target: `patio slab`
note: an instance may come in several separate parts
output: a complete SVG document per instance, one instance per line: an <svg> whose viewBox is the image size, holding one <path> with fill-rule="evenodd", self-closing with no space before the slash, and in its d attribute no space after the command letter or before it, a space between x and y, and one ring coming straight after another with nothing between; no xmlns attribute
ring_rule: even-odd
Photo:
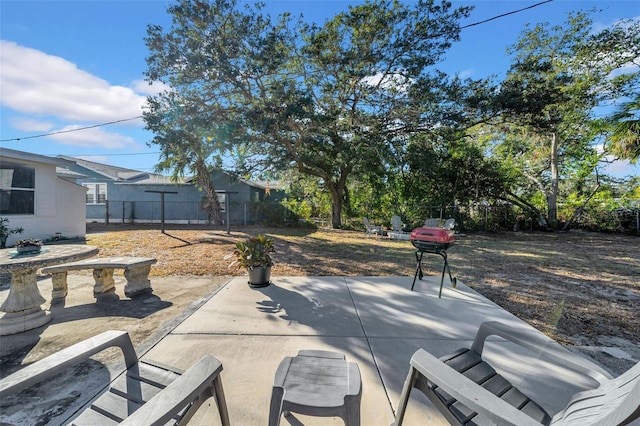
<svg viewBox="0 0 640 426"><path fill-rule="evenodd" d="M249 288L244 278L235 278L145 354L143 357L186 369L205 354L216 356L223 364L222 378L232 423L244 425L263 425L267 422L273 378L278 365L284 356L295 356L300 349L322 349L345 353L347 361L358 363L363 379L362 425L390 425L394 420L394 414L411 356L420 347L439 357L463 346L469 346L481 321L496 320L527 329L531 327L461 283L453 290L446 279L442 299L437 298L440 277L426 277L410 292L412 277L275 277L271 286L260 289ZM506 370L505 374L534 399L539 400L553 411L563 406L572 393L591 384L572 374L559 370L539 359L539 354L530 353L498 339L488 345L488 357ZM417 392L412 395L405 424L448 424L424 396ZM342 424L340 419L315 418L298 415L282 419L282 424L313 425ZM211 424L212 407L207 407L194 420L195 424Z"/></svg>

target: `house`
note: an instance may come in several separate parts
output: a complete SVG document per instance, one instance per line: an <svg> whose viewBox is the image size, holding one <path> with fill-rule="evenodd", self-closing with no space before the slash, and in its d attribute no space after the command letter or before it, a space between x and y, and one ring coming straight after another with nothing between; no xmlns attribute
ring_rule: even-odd
<svg viewBox="0 0 640 426"><path fill-rule="evenodd" d="M192 178L181 178L176 180L171 177L103 164L73 157L58 156L72 164L57 170L61 174L76 174L81 176L76 182L87 188L86 197L86 220L98 222L158 223L163 216L166 223L203 224L208 223L207 213L201 208L204 194L196 185ZM257 183L241 179L222 171L213 172L211 178L226 218L227 208L231 225L244 225L260 221L264 215L264 209L260 210L256 206L260 203L278 203L284 196L283 191L271 190L269 183Z"/></svg>
<svg viewBox="0 0 640 426"><path fill-rule="evenodd" d="M86 233L85 212L85 188L75 183L75 179L70 179L56 175L56 167L66 167L73 165L68 160L4 148L0 148L0 216L9 220L8 224L9 228L23 227L23 233L10 235L6 243L9 248L19 239L32 238L45 240L59 238L84 238Z"/></svg>

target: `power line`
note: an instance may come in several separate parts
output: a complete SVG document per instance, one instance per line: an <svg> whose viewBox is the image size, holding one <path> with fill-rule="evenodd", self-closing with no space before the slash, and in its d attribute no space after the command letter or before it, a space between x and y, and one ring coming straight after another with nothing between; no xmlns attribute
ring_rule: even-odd
<svg viewBox="0 0 640 426"><path fill-rule="evenodd" d="M497 15L487 19L466 25L460 27L461 30L464 29L482 24L504 17L537 7L544 4L552 2L554 0L546 0L520 9Z"/></svg>
<svg viewBox="0 0 640 426"><path fill-rule="evenodd" d="M130 121L141 118L143 116L136 116L136 117L104 123L73 129L66 130L31 136L7 139L0 139L0 142L18 141L28 139L44 137L59 134L68 133L90 129L123 122ZM486 23L497 19L511 15L540 6L544 4L552 2L554 0L547 0L522 8L501 14L479 21L459 27L461 30ZM128 155L126 154L109 154L112 155ZM433 37L442 36L439 34Z"/></svg>
<svg viewBox="0 0 640 426"><path fill-rule="evenodd" d="M113 121L84 127L72 129L58 131L49 133L16 138L6 139L1 139L0 142L18 141L28 139L44 137L59 134L68 133L95 128L118 123L135 120L143 117L141 115L135 117Z"/></svg>
<svg viewBox="0 0 640 426"><path fill-rule="evenodd" d="M70 157L90 157L113 156L127 156L150 155L156 155L162 153L160 152L147 152L143 153L119 153L115 154L111 153L99 154L64 154ZM41 154L43 155L50 156L54 156L59 154Z"/></svg>

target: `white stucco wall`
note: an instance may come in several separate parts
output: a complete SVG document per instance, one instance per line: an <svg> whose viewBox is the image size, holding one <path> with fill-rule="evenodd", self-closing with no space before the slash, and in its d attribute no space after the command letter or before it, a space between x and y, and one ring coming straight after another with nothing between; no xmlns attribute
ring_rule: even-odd
<svg viewBox="0 0 640 426"><path fill-rule="evenodd" d="M13 228L22 227L25 231L21 234L12 234L8 239L6 244L8 248L14 245L16 240L27 238L36 238L44 240L50 239L58 233L67 238L84 238L86 233L85 212L85 197L86 191L84 187L57 177L55 165L19 160L10 160L35 167L35 207L34 215L5 215L9 220L8 227Z"/></svg>

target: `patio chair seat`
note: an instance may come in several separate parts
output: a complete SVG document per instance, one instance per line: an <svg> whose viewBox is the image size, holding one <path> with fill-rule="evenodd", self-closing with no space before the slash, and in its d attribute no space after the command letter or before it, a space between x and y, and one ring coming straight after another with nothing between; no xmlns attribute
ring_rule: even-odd
<svg viewBox="0 0 640 426"><path fill-rule="evenodd" d="M463 348L451 355L438 359L422 349L415 352L410 362L410 369L404 384L396 416L396 425L402 425L411 390L415 388L424 393L452 425L475 425L488 424L525 426L530 425L625 425L640 417L640 362L617 378L612 378L608 372L563 348L560 344L541 338L539 334L514 329L498 322L484 322L480 327L470 349ZM496 335L534 351L542 351L541 356L552 360L562 366L589 377L600 383L597 388L576 393L563 410L551 416L537 403L519 391L481 357L486 337Z"/></svg>
<svg viewBox="0 0 640 426"><path fill-rule="evenodd" d="M187 422L204 402L212 396L216 402L222 424L229 425L229 419L220 376L222 364L213 357L205 356L184 373L169 367L138 359L130 338L127 332L110 330L57 352L18 371L0 381L0 399L20 391L61 373L63 369L83 361L104 350L113 347L119 347L124 355L126 370L107 386L105 390L90 402L80 414L71 419L71 425L106 425L111 424L144 425L164 425L170 422L183 424Z"/></svg>

